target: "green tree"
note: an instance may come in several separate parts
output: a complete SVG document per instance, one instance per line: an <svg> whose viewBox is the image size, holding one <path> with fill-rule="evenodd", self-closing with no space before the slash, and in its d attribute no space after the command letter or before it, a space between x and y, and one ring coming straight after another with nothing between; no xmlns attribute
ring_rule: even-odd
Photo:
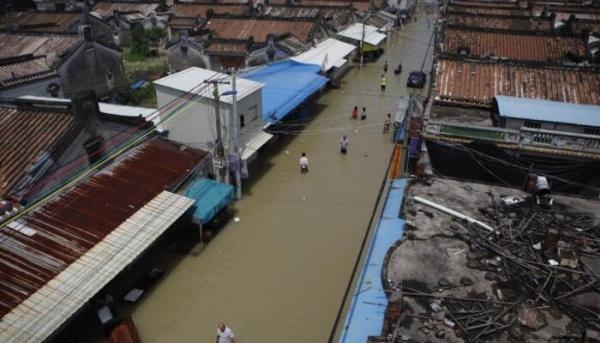
<svg viewBox="0 0 600 343"><path fill-rule="evenodd" d="M149 53L149 46L148 41L146 37L144 28L140 25L137 25L131 33L131 53L140 56L147 56Z"/></svg>

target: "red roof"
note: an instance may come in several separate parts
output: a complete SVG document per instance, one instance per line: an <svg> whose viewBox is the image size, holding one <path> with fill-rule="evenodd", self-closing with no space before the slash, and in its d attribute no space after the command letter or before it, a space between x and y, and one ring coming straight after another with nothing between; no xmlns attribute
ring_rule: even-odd
<svg viewBox="0 0 600 343"><path fill-rule="evenodd" d="M469 27L484 28L518 31L549 32L552 30L552 20L549 18L544 18L525 16L502 16L482 15L451 13L447 15L447 21L448 25L457 25Z"/></svg>
<svg viewBox="0 0 600 343"><path fill-rule="evenodd" d="M215 4L187 3L177 3L172 6L171 11L175 13L176 16L185 17L199 17L206 18L208 9L212 9L214 14L229 14L240 15L245 13L249 8L247 5L242 4L236 3L238 4Z"/></svg>
<svg viewBox="0 0 600 343"><path fill-rule="evenodd" d="M21 223L36 232L32 237L4 226L0 231L0 235L4 237L0 244L0 273L3 281L0 287L0 315L4 316L94 246L137 211L164 190L171 188L192 170L205 156L204 152L188 148L184 149L173 143L162 139L154 139L137 147L107 168L20 219Z"/></svg>
<svg viewBox="0 0 600 343"><path fill-rule="evenodd" d="M600 105L600 71L584 68L562 68L539 65L518 65L502 63L442 58L438 62L435 83L435 101L439 103L454 103L466 105L485 106L490 106L492 98L497 95L501 95L568 102L581 104Z"/></svg>
<svg viewBox="0 0 600 343"><path fill-rule="evenodd" d="M308 42L316 25L315 20L290 20L266 18L265 19L243 18L213 18L206 24L205 28L215 32L216 37L226 39L248 39L253 36L255 43L266 42L268 34L272 33L278 36L286 34L291 34L303 42Z"/></svg>

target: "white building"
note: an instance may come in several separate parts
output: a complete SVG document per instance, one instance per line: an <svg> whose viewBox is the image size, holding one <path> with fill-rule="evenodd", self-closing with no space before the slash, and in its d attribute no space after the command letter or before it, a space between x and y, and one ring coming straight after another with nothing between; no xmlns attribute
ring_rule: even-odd
<svg viewBox="0 0 600 343"><path fill-rule="evenodd" d="M238 126L240 135L240 145L243 159L249 159L259 147L267 142L273 135L263 132L262 107L262 83L236 77L237 103L238 118L229 119L232 112L231 76L213 71L196 67L193 67L154 81L162 128L167 131L169 139L191 146L209 150L213 148L217 140L216 111L214 92L216 84L219 96L218 104L223 143L227 146L229 135L228 129L230 120Z"/></svg>

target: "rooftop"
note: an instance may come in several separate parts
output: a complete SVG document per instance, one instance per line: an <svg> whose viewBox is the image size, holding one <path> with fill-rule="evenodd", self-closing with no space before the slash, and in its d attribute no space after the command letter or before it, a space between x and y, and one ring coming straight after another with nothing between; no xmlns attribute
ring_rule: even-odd
<svg viewBox="0 0 600 343"><path fill-rule="evenodd" d="M0 17L0 22L7 25L18 24L19 30L26 31L51 32L76 32L82 16L82 14L77 12L9 12L6 16Z"/></svg>
<svg viewBox="0 0 600 343"><path fill-rule="evenodd" d="M69 142L68 138L80 129L80 123L70 110L49 107L27 108L21 108L9 103L0 103L0 135L4 144L0 144L0 198L8 196L28 169L34 167L34 162L46 153L50 156L61 146Z"/></svg>
<svg viewBox="0 0 600 343"><path fill-rule="evenodd" d="M452 27L446 27L443 34L443 53L459 53L461 49L468 48L468 55L481 57L488 56L493 56L505 59L518 60L545 61L558 60L564 58L569 54L585 59L587 54L585 42L581 37L514 33L485 31Z"/></svg>
<svg viewBox="0 0 600 343"><path fill-rule="evenodd" d="M185 92L191 92L205 98L213 98L213 91L212 87L203 87L204 80L230 80L229 75L197 67L192 67L155 81L155 84ZM250 94L262 88L263 84L242 78L236 78L237 98L238 101ZM231 84L220 84L219 90L222 94L231 90ZM221 102L231 103L232 99L231 95L220 96Z"/></svg>
<svg viewBox="0 0 600 343"><path fill-rule="evenodd" d="M34 57L30 55L20 56L20 57L5 59L0 59L0 89L7 87L10 87L31 81L38 80L57 75L55 71L48 67L45 61L45 56Z"/></svg>
<svg viewBox="0 0 600 343"><path fill-rule="evenodd" d="M138 12L147 15L155 11L158 5L158 2L154 3L132 2L97 2L96 0L96 4L92 7L91 11L96 14L103 18L107 18L113 16L115 11L118 12Z"/></svg>
<svg viewBox="0 0 600 343"><path fill-rule="evenodd" d="M216 37L226 39L245 39L254 38L254 42L258 43L267 42L267 34L274 34L280 36L287 34L291 34L303 42L308 42L316 28L316 23L314 19L300 20L293 20L266 18L211 18L204 27L215 33Z"/></svg>
<svg viewBox="0 0 600 343"><path fill-rule="evenodd" d="M0 33L0 58L6 58L30 54L37 56L45 55L47 65L52 66L59 61L59 57L66 52L78 42L79 38L75 35L47 35L25 34L12 34Z"/></svg>
<svg viewBox="0 0 600 343"><path fill-rule="evenodd" d="M576 125L596 127L600 127L600 106L596 105L586 105L536 99L521 98L508 96L498 96L494 98L497 105L500 117L521 119L528 120L569 124Z"/></svg>
<svg viewBox="0 0 600 343"><path fill-rule="evenodd" d="M203 3L175 3L171 8L171 12L175 13L176 16L183 17L197 17L208 18L207 11L210 10L217 14L224 14L241 15L246 13L249 9L248 5L243 4L237 3L225 4L221 3L217 4Z"/></svg>
<svg viewBox="0 0 600 343"><path fill-rule="evenodd" d="M448 25L457 25L466 27L483 28L488 28L502 30L518 31L537 32L552 32L553 24L551 18L544 18L525 16L511 16L489 15L484 15L460 13L449 13L446 17Z"/></svg>
<svg viewBox="0 0 600 343"><path fill-rule="evenodd" d="M479 61L442 58L438 60L435 83L435 102L440 103L449 103L489 107L494 96L501 95L550 100L584 104L600 105L600 73L597 69L580 68L552 67L541 65L521 65L505 63L499 63L495 61Z"/></svg>
<svg viewBox="0 0 600 343"><path fill-rule="evenodd" d="M206 156L204 152L182 147L162 139L153 139L135 148L114 162L109 167L33 211L1 228L0 252L4 258L0 261L0 270L3 276L3 286L0 290L0 338L4 341L42 341L58 327L146 248L193 204L193 200L163 191L173 187L195 167Z"/></svg>

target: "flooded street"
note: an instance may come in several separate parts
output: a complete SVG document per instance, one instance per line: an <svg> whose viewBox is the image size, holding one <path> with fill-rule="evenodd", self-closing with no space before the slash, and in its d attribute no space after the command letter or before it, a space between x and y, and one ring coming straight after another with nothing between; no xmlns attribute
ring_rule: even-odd
<svg viewBox="0 0 600 343"><path fill-rule="evenodd" d="M356 65L346 74L342 88L326 91L315 103L310 121L291 121L296 124L306 124L283 134L261 154L251 170L253 179L244 191L244 198L235 205L240 222L227 224L199 255L185 257L138 307L134 314L143 342L214 342L217 321L225 321L233 330L241 343L297 342L306 343L327 341L374 206L379 188L387 167L392 149L391 136L382 132L384 118L387 113L395 114L399 95L407 95L406 80L409 71L420 69L433 26L433 18L429 31L424 15L419 15L419 23L412 23L388 38L385 54L373 63L366 63L362 70ZM368 118L364 121L350 120L351 108L366 106ZM299 174L298 159L305 151L310 161L310 172L306 175ZM379 90L383 63L387 59L390 65L387 75L387 91L383 93ZM347 156L339 153L339 140L346 133L350 141ZM399 60L403 62L404 72L399 76L392 74ZM429 72L429 63L424 71Z"/></svg>

